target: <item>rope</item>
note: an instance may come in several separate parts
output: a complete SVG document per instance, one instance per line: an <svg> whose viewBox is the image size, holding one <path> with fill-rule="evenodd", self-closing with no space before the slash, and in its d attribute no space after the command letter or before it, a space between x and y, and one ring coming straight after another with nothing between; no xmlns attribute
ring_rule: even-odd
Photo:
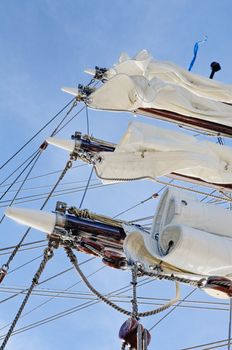
<svg viewBox="0 0 232 350"><path fill-rule="evenodd" d="M46 127L62 113L75 99L74 97L73 99L66 104L57 114L53 117L37 132L17 151L0 167L0 170L6 166L10 161L26 147L31 141L43 131Z"/></svg>
<svg viewBox="0 0 232 350"><path fill-rule="evenodd" d="M41 153L39 149L35 154L34 156L30 161L23 169L20 173L15 179L9 186L1 196L0 198L0 202L2 199L8 192L15 183L20 177L27 169L32 162L36 159L37 162L37 159L36 158L40 156Z"/></svg>
<svg viewBox="0 0 232 350"><path fill-rule="evenodd" d="M85 190L80 203L79 207L80 209L82 205L84 200L89 186L93 173L94 168L92 167L89 177L89 178L86 185Z"/></svg>
<svg viewBox="0 0 232 350"><path fill-rule="evenodd" d="M96 301L91 301L85 302L69 309L67 309L62 312L60 312L51 316L35 322L14 331L13 334L14 335L18 334L39 326L53 321L60 318L64 317L68 315L79 311L92 306L99 303L100 301L98 300ZM128 286L126 286L113 291L107 295L111 295L113 293L120 291L127 291L131 289L126 287ZM140 286L153 282L151 281L146 281L146 279L141 282L144 282L139 285ZM4 338L5 335L1 336L0 335L0 340ZM40 284L44 282L39 283Z"/></svg>
<svg viewBox="0 0 232 350"><path fill-rule="evenodd" d="M93 294L94 294L101 300L113 308L117 311L125 315L132 317L133 313L124 309L112 302L93 287L83 273L78 264L77 259L73 252L72 253L72 249L67 246L64 247L64 248L68 257L83 281ZM157 309L146 312L137 313L137 317L144 317L154 315L165 310L171 306L176 303L176 302L179 298L180 295L179 290L179 285L180 284L176 283L176 294L175 298L171 300L167 303L158 308Z"/></svg>
<svg viewBox="0 0 232 350"><path fill-rule="evenodd" d="M9 207L12 206L12 205L20 192L25 183L35 166L37 162L41 155L42 151L43 150L40 150L28 165L28 166L34 161L28 172L25 177L15 194L11 201L9 205ZM4 213L0 221L0 225L2 223L5 217L5 215ZM7 193L9 190L8 188Z"/></svg>
<svg viewBox="0 0 232 350"><path fill-rule="evenodd" d="M49 192L45 192L47 193L41 193L28 196L19 197L15 199L15 203L20 204L31 202L39 201L43 199L46 199ZM85 186L79 186L75 187L71 187L55 191L52 196L53 197L58 197L61 195L74 194L78 192L82 192L85 190ZM103 187L107 187L116 185L115 183L109 184L94 183L90 185L89 186L89 190L93 190L98 189ZM0 202L0 208L4 208L8 206L9 201L10 203L10 198L9 200L5 200Z"/></svg>
<svg viewBox="0 0 232 350"><path fill-rule="evenodd" d="M61 292L60 291L58 292L47 300L41 303L33 308L22 315L21 316L20 318L22 318L30 314L34 311L40 308L46 304L47 304L55 298L59 296L60 296ZM64 291L68 291L69 290L83 281L79 280L79 281L71 285L64 290ZM105 266L102 267L89 274L88 277L90 277L92 276L101 270L105 268ZM1 331L10 325L11 324L6 324L6 325L0 328L0 332ZM82 264L89 262L89 260L86 260L81 263ZM41 283L37 284L40 285Z"/></svg>
<svg viewBox="0 0 232 350"><path fill-rule="evenodd" d="M231 337L231 330L232 314L232 298L230 298L230 302L229 315L229 320L228 335L228 350L232 349L231 348L231 346L229 345L231 345L230 341Z"/></svg>
<svg viewBox="0 0 232 350"><path fill-rule="evenodd" d="M144 270L140 267L138 267L138 271L140 272L142 276L154 277L160 279L160 280L165 279L163 280L173 281L177 282L184 283L197 287L200 287L200 282L198 281L193 281L193 280L182 277L180 277L172 275L168 276L170 275L159 274L159 273L148 272ZM230 285L232 283L229 281L219 281L218 284L220 284L223 286L228 285L226 284Z"/></svg>
<svg viewBox="0 0 232 350"><path fill-rule="evenodd" d="M120 212L114 216L113 215L113 219L117 218L117 217L122 215L123 214L124 214L133 209L145 203L150 200L158 197L158 193L159 192L155 193L147 198L132 206L127 209L124 209L126 210Z"/></svg>
<svg viewBox="0 0 232 350"><path fill-rule="evenodd" d="M45 150L47 146L46 140L39 148L35 155L27 165L16 178L10 185L0 198L0 200L4 197L9 190L15 183L23 173L34 160L36 158L35 162L29 171L26 177L23 181L16 194L13 198L10 204L10 206L11 206L21 189L27 179L34 167L43 150ZM51 134L51 137L55 135L60 126L70 113L72 110L77 104L77 101L76 98L71 107L60 122ZM0 222L1 223L2 222L5 216L4 214ZM2 182L4 183L6 180L6 179ZM24 161L23 165L25 163Z"/></svg>
<svg viewBox="0 0 232 350"><path fill-rule="evenodd" d="M228 197L223 198L219 196L213 195L212 193L208 193L201 191L196 190L192 188L188 188L180 185L173 184L173 183L171 184L164 181L158 180L156 179L155 181L158 183L163 184L180 189L187 190L185 191L190 191L198 194L211 197L216 199L223 200L230 202L232 201L232 198ZM224 195L223 191L222 194Z"/></svg>
<svg viewBox="0 0 232 350"><path fill-rule="evenodd" d="M227 344L227 342L232 340L232 338L230 339L225 339L213 342L197 345L185 348L179 349L182 350L187 350L198 349L200 348L202 350L203 348L203 347L211 345L220 344L220 343L224 343L226 344L219 345L215 347L205 348L205 350L207 350L221 347L225 347Z"/></svg>
<svg viewBox="0 0 232 350"><path fill-rule="evenodd" d="M34 152L20 165L9 175L0 183L0 187L5 187L11 185L9 184L2 185L12 176L25 164L39 151L37 150ZM19 182L14 182L16 183L20 182L18 181Z"/></svg>
<svg viewBox="0 0 232 350"><path fill-rule="evenodd" d="M131 302L132 304L132 317L137 319L138 317L138 312L137 295L137 266L135 263L132 267L132 283L131 281L132 287L132 292L133 294Z"/></svg>
<svg viewBox="0 0 232 350"><path fill-rule="evenodd" d="M58 129L54 135L53 133L53 136L57 135L60 131L64 129L71 121L85 109L85 106L81 108L77 113L72 116L72 118L70 118L70 120L66 122L63 126Z"/></svg>
<svg viewBox="0 0 232 350"><path fill-rule="evenodd" d="M185 296L185 298L177 303L173 308L158 321L148 330L150 331L152 330L160 323L175 310L178 306L190 296L196 291L196 288L193 290Z"/></svg>
<svg viewBox="0 0 232 350"><path fill-rule="evenodd" d="M103 223L118 227L122 227L122 223L123 224L127 222L120 220L115 220L107 216L97 214L90 212L86 209L84 209L82 210L75 207L71 207L69 208L68 209L68 213L71 214L76 215L74 216L85 218L99 221Z"/></svg>
<svg viewBox="0 0 232 350"><path fill-rule="evenodd" d="M31 177L28 178L27 181L32 180L43 177L47 177L47 176L59 173L64 169L60 169L55 171L54 171L39 175ZM83 167L87 165L85 164L80 164L82 165L73 166L72 169L77 168ZM9 186L9 184L1 185L0 183L0 188L3 187ZM15 183L19 183L23 181L18 181ZM37 152L33 153L33 156L35 153Z"/></svg>
<svg viewBox="0 0 232 350"><path fill-rule="evenodd" d="M66 164L66 165L59 177L43 204L40 208L40 210L43 210L47 203L50 198L60 182L63 178L68 170L70 169L72 165L72 161L70 159ZM3 266L4 269L8 270L11 262L14 258L18 251L21 246L21 245L27 236L31 229L31 227L29 227L26 231L21 239L14 249L12 253L5 264ZM1 350L1 347L0 349Z"/></svg>
<svg viewBox="0 0 232 350"><path fill-rule="evenodd" d="M50 247L45 248L44 253L43 259L39 267L32 280L31 286L30 286L24 299L12 323L7 334L6 335L0 348L0 350L4 350L7 343L16 325L31 294L36 284L38 284L39 280L40 277L49 259L52 258L53 254L53 248L49 246Z"/></svg>
<svg viewBox="0 0 232 350"><path fill-rule="evenodd" d="M47 241L47 239L43 239L45 240L39 240L35 241L22 244L21 246L25 246L32 245L40 243ZM16 245L12 246L10 246L2 248L0 248L0 252L3 251L12 249L16 247Z"/></svg>

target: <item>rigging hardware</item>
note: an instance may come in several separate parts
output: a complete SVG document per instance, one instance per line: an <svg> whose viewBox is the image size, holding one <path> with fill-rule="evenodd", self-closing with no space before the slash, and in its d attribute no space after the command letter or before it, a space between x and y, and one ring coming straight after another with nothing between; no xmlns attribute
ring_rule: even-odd
<svg viewBox="0 0 232 350"><path fill-rule="evenodd" d="M212 62L210 66L211 68L211 73L209 79L213 79L215 73L221 70L221 67L219 63L217 62Z"/></svg>
<svg viewBox="0 0 232 350"><path fill-rule="evenodd" d="M95 72L94 79L99 80L103 82L105 81L105 74L108 70L107 68L103 68L96 66L95 67Z"/></svg>

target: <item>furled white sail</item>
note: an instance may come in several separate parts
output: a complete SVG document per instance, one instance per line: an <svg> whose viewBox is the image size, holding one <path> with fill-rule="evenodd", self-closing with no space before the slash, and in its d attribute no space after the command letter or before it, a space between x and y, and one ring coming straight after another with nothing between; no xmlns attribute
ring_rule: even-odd
<svg viewBox="0 0 232 350"><path fill-rule="evenodd" d="M214 80L194 74L170 62L164 62L156 60L149 54L147 50L141 50L133 59L124 53L120 56L118 62L104 74L104 78L108 80L118 74L125 74L129 76L145 76L150 82L153 78L157 78L166 83L178 85L186 89L199 96L218 101L224 101L222 102L232 103L232 86L224 84Z"/></svg>
<svg viewBox="0 0 232 350"><path fill-rule="evenodd" d="M179 225L190 226L195 229L213 233L220 236L226 236L232 238L232 212L222 207L212 205L199 201L195 195L179 190L168 188L162 195L157 209L152 228L152 232L155 233L163 230L168 225Z"/></svg>
<svg viewBox="0 0 232 350"><path fill-rule="evenodd" d="M162 261L175 269L195 274L204 275L232 276L232 234L230 230L232 222L232 214L229 210L222 208L216 208L212 205L201 203L183 191L175 191L168 189L163 195L153 222L152 228L150 233L141 230L128 227L123 227L127 233L127 237L124 244L125 251L129 258L135 261L139 261L148 266Z"/></svg>
<svg viewBox="0 0 232 350"><path fill-rule="evenodd" d="M212 142L200 141L195 137L183 133L161 128L151 125L134 121L130 123L128 129L117 146L114 152L101 152L97 158L95 164L96 174L105 181L112 181L147 178L155 178L161 176L168 175L173 172L182 175L190 177L199 178L207 182L222 184L232 184L232 151L230 147L225 146L221 146Z"/></svg>
<svg viewBox="0 0 232 350"><path fill-rule="evenodd" d="M142 109L149 110L154 109L168 111L172 113L197 119L203 120L232 127L232 106L227 104L199 96L183 87L182 86L167 82L167 83L157 78L149 80L144 76L130 76L126 74L117 74L90 95L87 103L89 107L103 110L124 111L135 112Z"/></svg>

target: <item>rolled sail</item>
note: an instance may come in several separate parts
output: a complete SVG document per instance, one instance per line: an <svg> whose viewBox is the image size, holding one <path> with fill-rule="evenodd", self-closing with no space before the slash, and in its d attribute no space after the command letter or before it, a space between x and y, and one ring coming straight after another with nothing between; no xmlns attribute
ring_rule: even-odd
<svg viewBox="0 0 232 350"><path fill-rule="evenodd" d="M224 125L228 127L232 127L232 106L224 103L208 99L197 95L179 85L167 83L157 78L149 80L143 76L129 76L125 74L117 74L89 96L88 106L95 109L119 111L126 111L140 114L144 114L156 118L162 117L182 125L181 118L184 124L189 124L188 121L184 122L184 117L190 118L190 122L197 127L201 127L197 119L205 121L207 130L207 122Z"/></svg>
<svg viewBox="0 0 232 350"><path fill-rule="evenodd" d="M172 63L155 61L146 50L142 50L132 59L126 54L121 55L118 63L104 73L102 78L104 83L102 86L88 96L87 103L89 107L102 110L123 111L131 112L162 120L169 121L174 123L212 132L232 136L232 105L232 85L226 85L211 79L194 74ZM63 88L64 91L76 96L79 95L79 90L74 88ZM95 72L87 70L92 74Z"/></svg>
<svg viewBox="0 0 232 350"><path fill-rule="evenodd" d="M152 229L152 234L155 235L158 233L163 231L167 225L182 225L191 227L206 232L210 232L219 236L226 236L232 238L232 233L231 229L232 225L232 212L228 209L199 201L195 196L180 190L178 190L168 188L163 194L159 202L154 219Z"/></svg>
<svg viewBox="0 0 232 350"><path fill-rule="evenodd" d="M232 238L219 236L205 231L195 229L189 226L177 225L167 225L164 230L159 232L159 240L156 239L147 232L137 229L124 227L127 236L124 242L124 250L128 259L139 262L147 268L156 266L162 268L165 273L190 274L204 276L216 275L219 276L231 276L232 272ZM170 248L170 242L172 242Z"/></svg>
<svg viewBox="0 0 232 350"><path fill-rule="evenodd" d="M161 128L143 123L137 122L133 122L129 124L128 129L116 147L114 152L100 152L96 159L95 166L97 175L105 181L114 181L147 178L154 178L165 175L169 176L173 172L183 176L200 179L209 183L228 184L232 184L232 153L230 147L222 146L216 144L212 142L200 141L194 137L183 133Z"/></svg>
<svg viewBox="0 0 232 350"><path fill-rule="evenodd" d="M217 275L226 276L232 274L232 239L201 230L195 229L189 226L177 225L167 225L161 233L159 241L160 247L163 253L162 260L163 261L175 266L180 269L196 274ZM170 242L172 242L172 247L168 250Z"/></svg>
<svg viewBox="0 0 232 350"><path fill-rule="evenodd" d="M167 268L188 273L203 275L232 276L232 235L231 230L232 218L232 214L229 210L200 202L195 197L185 193L184 191L175 191L168 189L163 195L161 199L154 218L152 227L150 232L128 227L124 227L127 237L124 243L124 249L128 257L135 261L139 261L147 267L150 265L159 265L166 270Z"/></svg>
<svg viewBox="0 0 232 350"><path fill-rule="evenodd" d="M149 81L156 77L166 83L173 84L180 86L199 96L207 98L212 100L230 103L232 103L232 85L227 85L211 79L198 75L194 74L183 68L182 68L171 62L159 61L153 58L147 50L142 50L134 57L130 57L124 53L120 56L117 64L116 64L105 73L104 78L108 80L118 74L125 74L129 76L145 76Z"/></svg>

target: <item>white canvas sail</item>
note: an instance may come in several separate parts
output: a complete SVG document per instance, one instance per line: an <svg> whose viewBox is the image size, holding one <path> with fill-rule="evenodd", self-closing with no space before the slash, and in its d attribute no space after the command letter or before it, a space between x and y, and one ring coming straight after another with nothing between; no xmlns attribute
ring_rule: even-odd
<svg viewBox="0 0 232 350"><path fill-rule="evenodd" d="M223 84L211 79L199 76L192 73L171 63L155 61L145 49L133 58L130 58L127 54L123 54L120 58L118 63L108 70L103 75L103 85L89 95L86 99L78 89L66 87L61 90L76 96L80 96L84 99L88 106L95 109L117 111L125 111L135 113L162 120L173 122L179 125L185 125L223 135L232 136L232 86Z"/></svg>
<svg viewBox="0 0 232 350"><path fill-rule="evenodd" d="M96 109L118 111L139 112L145 110L154 110L168 111L171 113L196 119L203 120L208 122L221 124L227 126L232 126L232 106L224 103L211 100L207 98L201 97L181 86L165 82L157 78L149 80L143 76L129 76L125 74L117 74L90 95L87 103L89 107Z"/></svg>
<svg viewBox="0 0 232 350"><path fill-rule="evenodd" d="M156 178L161 176L168 175L173 172L185 176L197 178L210 183L227 184L232 184L232 152L230 147L225 146L221 146L212 142L200 141L195 137L183 133L161 128L143 123L137 122L133 122L129 124L128 129L117 146L114 152L101 152L97 158L95 165L97 175L105 181L116 181L126 179Z"/></svg>
<svg viewBox="0 0 232 350"><path fill-rule="evenodd" d="M194 274L205 275L232 276L232 235L230 229L232 222L232 212L223 208L216 208L212 205L203 204L181 190L179 192L168 189L161 198L159 207L155 216L152 228L150 233L139 229L136 230L129 227L123 227L128 234L124 244L125 253L133 260L142 262L147 266L160 262L164 262L164 267L171 266L176 269Z"/></svg>
<svg viewBox="0 0 232 350"><path fill-rule="evenodd" d="M145 76L150 82L153 78L157 78L166 83L173 84L180 86L199 96L218 101L232 103L232 86L224 84L214 80L198 75L192 73L183 68L180 67L173 63L169 62L158 61L152 57L147 50L141 50L136 56L131 58L125 53L121 54L117 63L104 74L104 79L108 80L118 74L125 74L129 76Z"/></svg>
<svg viewBox="0 0 232 350"><path fill-rule="evenodd" d="M232 225L232 212L229 210L222 207L199 201L196 196L181 190L171 189L169 188L164 191L160 200L153 223L152 230L154 235L158 232L163 230L168 225L180 225L189 226L195 229L202 230L206 232L210 232L219 236L226 236L232 239L232 233L231 229Z"/></svg>

